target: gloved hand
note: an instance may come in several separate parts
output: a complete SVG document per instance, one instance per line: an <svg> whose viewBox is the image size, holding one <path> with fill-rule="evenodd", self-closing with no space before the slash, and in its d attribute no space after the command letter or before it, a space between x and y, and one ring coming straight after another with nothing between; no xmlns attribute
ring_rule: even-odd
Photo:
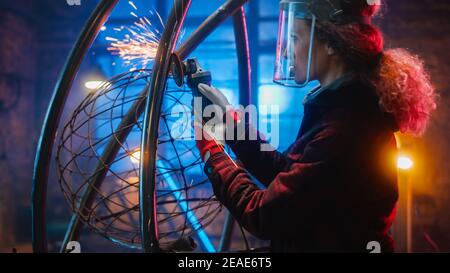
<svg viewBox="0 0 450 273"><path fill-rule="evenodd" d="M199 92L214 104L218 106L222 109L223 113L225 113L227 109L226 108L231 105L230 104L228 100L223 93L219 90L213 87L211 87L205 84L199 84L198 87Z"/></svg>
<svg viewBox="0 0 450 273"><path fill-rule="evenodd" d="M220 137L224 137L224 133L220 132L220 130L224 131L223 124L216 125L215 131L213 132L211 131L212 127L205 126L198 122L199 121L194 121L194 129L196 141L196 146L200 153L201 158L205 163L209 159L211 155L224 151L225 142L224 138L220 139ZM222 136L219 134L223 134Z"/></svg>
<svg viewBox="0 0 450 273"><path fill-rule="evenodd" d="M205 161L213 154L224 151L225 142L226 126L224 120L222 120L223 122L212 125L208 123L204 124L202 117L195 116L194 126L197 148L199 149L202 160ZM199 84L198 87L199 92L213 104L221 110L224 115L228 109L232 109L228 100L222 92L215 88L204 84Z"/></svg>
<svg viewBox="0 0 450 273"><path fill-rule="evenodd" d="M225 96L221 91L213 87L209 86L205 84L199 84L198 87L199 92L210 101L212 102L212 104L217 106L222 110L224 114L231 115L234 121L238 123L241 122L241 118L243 114L241 111L234 109ZM224 133L225 131L225 127L223 131Z"/></svg>

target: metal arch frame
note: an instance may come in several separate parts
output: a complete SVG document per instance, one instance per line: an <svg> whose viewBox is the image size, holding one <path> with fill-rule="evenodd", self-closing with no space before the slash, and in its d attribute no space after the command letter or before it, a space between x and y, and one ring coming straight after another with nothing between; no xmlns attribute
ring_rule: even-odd
<svg viewBox="0 0 450 273"><path fill-rule="evenodd" d="M102 0L89 19L70 54L67 62L56 85L46 116L37 149L33 177L32 206L33 252L47 252L45 210L49 168L56 133L64 105L74 79L77 73L84 56L92 44L101 27L119 0ZM243 7L249 0L229 0L214 13L205 20L180 48L177 52L183 60L214 30L231 15L233 15L234 28L238 61L240 103L246 105L250 103L251 86L250 81L250 58L245 15ZM151 197L150 202L154 202L154 196L151 192L154 186L155 176L150 174L155 172L156 149L153 158L153 165L141 156L141 174L146 170L152 170L145 176L145 180L140 179L142 194ZM61 250L64 251L67 243L78 238L83 225L79 218L78 214L74 213L67 230ZM181 28L180 19L185 17L186 13L178 13L179 9L183 10L191 0L177 0L167 22L173 21L173 28ZM142 242L144 251L157 251L157 225L152 225L152 231L142 233L145 237ZM159 80L159 84L152 79L151 85L145 88L142 92L147 92L149 98L153 96L162 96L167 76L154 78ZM228 248L232 225L232 217L226 217L225 228L221 239L220 250ZM127 126L131 120L126 118L130 113L134 114L144 112L144 101L136 101L119 126ZM144 120L151 122L147 128L152 128L155 121L149 118L149 110L154 109L153 117L159 117L158 107L150 100L147 104L154 104L153 108L146 107ZM115 158L117 141L111 141L101 158ZM143 221L147 221L155 216L154 205L150 207L140 206L141 216L145 215ZM158 67L158 73L161 65L168 62L168 54L162 58L156 59L154 69ZM145 137L148 145L157 143L157 138L149 138L144 132L143 145ZM83 199L89 200L94 194L88 191L84 193ZM102 174L96 176L94 183L102 183ZM79 209L83 210L90 205L88 200ZM160 48L167 47L167 42L160 42ZM120 137L126 138L129 133L125 131ZM145 168L144 164L152 167ZM141 214L143 209L146 214ZM147 126L146 121L143 126ZM105 175L107 170L104 168Z"/></svg>
<svg viewBox="0 0 450 273"><path fill-rule="evenodd" d="M233 23L236 47L238 63L239 83L239 92L240 90L239 102L245 107L251 103L251 66L249 45L245 11L242 5L239 10L233 15ZM231 242L231 238L234 227L234 219L228 211L226 213L224 227L221 236L218 249L219 252L229 250Z"/></svg>
<svg viewBox="0 0 450 273"><path fill-rule="evenodd" d="M163 96L170 67L170 59L178 38L179 32L190 4L191 0L179 0L174 6L163 33L156 57L156 61L153 68L152 79L147 98L147 104L144 119L143 136L141 145L140 184L140 211L142 244L145 252L159 252L159 246L156 213L156 194L155 189L157 144L159 120ZM188 39L193 43L188 43L180 49L180 55L183 60L188 49L193 50L196 46L194 42L198 44L202 41L211 33L213 29L205 27L209 24L217 23L216 27L231 14L236 13L234 20L236 44L245 45L245 49L240 48L238 51L238 56L245 57L244 55L249 56L248 51L248 46L247 31L243 29L240 31L236 28L245 26L245 15L242 6L246 1L235 1L231 0L219 8L216 13L209 17L192 36L198 39ZM249 78L249 70L243 69L239 69L240 72L246 73L247 81L243 81L239 83L240 87L250 87ZM249 64L249 57L238 64ZM232 7L240 2L244 2L233 9ZM250 92L246 92L246 98L250 97ZM223 234L228 237L228 233Z"/></svg>
<svg viewBox="0 0 450 273"><path fill-rule="evenodd" d="M174 5L165 26L158 48L152 72L152 77L150 85L147 89L146 109L144 115L143 130L142 128L143 136L141 142L140 154L139 205L140 218L141 240L144 252L159 252L159 248L156 205L156 166L157 142L161 108L166 84L170 69L170 58L173 53L179 37L179 33L192 0L177 0Z"/></svg>
<svg viewBox="0 0 450 273"><path fill-rule="evenodd" d="M90 17L72 50L56 85L44 120L44 124L38 142L33 173L32 196L32 236L33 252L47 252L46 223L46 217L45 212L49 170L54 141L64 106L74 79L78 71L82 61L88 50L91 46L101 27L118 1L119 0L103 0L98 5Z"/></svg>

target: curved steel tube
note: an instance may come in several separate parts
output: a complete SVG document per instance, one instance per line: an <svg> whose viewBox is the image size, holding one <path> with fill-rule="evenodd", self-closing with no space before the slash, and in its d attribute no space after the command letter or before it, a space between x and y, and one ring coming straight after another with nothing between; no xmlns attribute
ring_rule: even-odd
<svg viewBox="0 0 450 273"><path fill-rule="evenodd" d="M140 170L139 193L139 203L142 246L145 252L159 252L159 246L156 213L156 193L155 189L156 171L157 142L161 108L167 79L169 75L170 65L170 58L173 53L187 12L191 4L191 0L177 0L174 5L165 26L158 48L152 72L152 78L148 91L143 126L143 136L141 142L141 155Z"/></svg>
<svg viewBox="0 0 450 273"><path fill-rule="evenodd" d="M32 204L32 243L34 252L47 252L46 229L46 215L45 217L47 188L50 163L56 133L64 107L70 88L77 73L84 56L92 44L101 27L116 4L118 0L103 0L98 5L90 17L79 37L71 52L57 83L46 114L42 131L38 142L33 173Z"/></svg>
<svg viewBox="0 0 450 273"><path fill-rule="evenodd" d="M229 0L207 19L187 40L181 47L177 53L185 58L214 30L229 16L234 13L233 19L236 41L239 71L240 104L247 105L250 101L250 65L248 48L248 39L245 21L245 15L242 6L249 0ZM78 239L83 224L80 220L78 214L74 213L72 217L65 236L61 249L62 253L65 249L65 245L70 241ZM124 141L128 135L130 131L120 129L121 134L116 136L117 140L113 139L108 144L107 148L102 156L102 161L106 163L114 159L117 153L118 142ZM122 121L118 128L129 128L130 124L134 122L134 116L142 114L145 108L145 101L138 100L132 105ZM89 187L83 195L83 200L80 204L79 209L81 212L91 207L91 201L96 192L91 189L95 187ZM89 184L99 186L108 170L101 164L97 168L96 174L93 179ZM147 89L142 91L141 95L146 95Z"/></svg>
<svg viewBox="0 0 450 273"><path fill-rule="evenodd" d="M223 22L230 16L233 14L250 0L229 0L220 7L210 16L203 22L183 45L179 48L178 53L181 59L183 60L202 42L206 39L209 35L213 31Z"/></svg>
<svg viewBox="0 0 450 273"><path fill-rule="evenodd" d="M239 103L245 107L251 103L251 69L249 45L247 28L244 8L242 7L236 11L233 16L233 24L238 63L239 83ZM226 212L224 226L221 236L218 250L221 252L230 250L231 238L235 222L228 210Z"/></svg>
<svg viewBox="0 0 450 273"><path fill-rule="evenodd" d="M114 160L121 147L120 143L123 143L133 128L133 125L136 121L136 112L139 117L145 108L145 100L139 99L134 102L130 109L133 110L126 113L118 127L117 133L108 143L94 172L93 176L88 183L88 186L82 195L82 197L78 205L78 213L73 213L72 217L70 221L61 247L60 252L66 252L66 245L71 241L78 240L83 224L80 218L80 215L87 215L93 203L96 193L95 189L99 189L109 169L104 166L109 166ZM146 87L141 93L140 97L144 95L147 91ZM138 109L137 112L132 111Z"/></svg>
<svg viewBox="0 0 450 273"><path fill-rule="evenodd" d="M244 7L241 6L233 15L233 22L235 39L237 54L238 63L239 83L239 102L244 106L248 106L251 102L251 69L250 54L248 36L246 20L245 14Z"/></svg>

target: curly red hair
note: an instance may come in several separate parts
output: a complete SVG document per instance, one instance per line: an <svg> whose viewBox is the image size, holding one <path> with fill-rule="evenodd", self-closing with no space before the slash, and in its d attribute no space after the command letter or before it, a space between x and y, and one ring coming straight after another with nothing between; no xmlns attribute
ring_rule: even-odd
<svg viewBox="0 0 450 273"><path fill-rule="evenodd" d="M367 22L358 22L341 25L337 25L330 22L317 22L317 38L334 48L352 70L356 71L364 78L374 86L379 98L379 104L384 111L393 115L401 132L419 136L425 131L431 114L436 107L436 101L435 89L431 83L430 76L426 70L423 61L417 56L404 49L394 49L384 50L384 40L382 32L369 21ZM365 5L354 5L359 8L351 11L363 16L374 17L380 9L380 5ZM367 1L360 0L362 4Z"/></svg>
<svg viewBox="0 0 450 273"><path fill-rule="evenodd" d="M384 53L379 65L372 80L373 85L375 86L379 97L379 103L386 112L393 114L402 133L407 133L418 136L424 133L431 113L436 107L435 96L435 89L431 83L429 75L424 67L423 61L417 56L410 53L404 49L390 49Z"/></svg>

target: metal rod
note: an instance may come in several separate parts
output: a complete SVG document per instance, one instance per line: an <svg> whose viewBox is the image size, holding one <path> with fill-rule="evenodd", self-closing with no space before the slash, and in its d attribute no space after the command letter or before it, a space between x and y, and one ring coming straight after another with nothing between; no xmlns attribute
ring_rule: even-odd
<svg viewBox="0 0 450 273"><path fill-rule="evenodd" d="M56 84L44 121L36 152L33 174L32 199L32 243L34 252L47 252L46 223L46 214L45 216L48 178L52 152L56 133L67 97L71 86L78 71L83 58L93 42L103 24L116 4L118 0L103 0L98 5L90 17L73 48Z"/></svg>
<svg viewBox="0 0 450 273"><path fill-rule="evenodd" d="M249 46L247 26L244 7L241 6L233 15L233 23L238 63L239 83L239 102L244 106L248 106L251 102L251 63Z"/></svg>
<svg viewBox="0 0 450 273"><path fill-rule="evenodd" d="M251 103L251 67L249 45L247 27L244 8L240 7L233 15L233 23L238 63L239 83L239 101L241 105L246 106ZM230 250L231 238L233 232L235 221L227 209L226 213L224 227L221 236L219 247L220 252Z"/></svg>
<svg viewBox="0 0 450 273"><path fill-rule="evenodd" d="M179 187L173 177L168 173L163 174L163 176L165 181L169 187L172 192L172 194L177 201L176 203L185 214L187 219L191 223L192 229L196 231L198 237L204 249L208 252L216 252L216 249L207 235L200 222L196 216L194 211L190 208L189 204L186 200L181 191L179 191ZM163 161L159 160L157 162L157 167L167 169L168 167Z"/></svg>
<svg viewBox="0 0 450 273"><path fill-rule="evenodd" d="M79 215L86 216L91 208L96 195L96 189L99 189L109 169L117 154L121 150L121 145L132 130L138 116L145 110L145 95L147 91L147 87L146 86L139 96L141 99L135 101L130 108L133 111L128 111L122 119L118 127L117 133L111 139L108 143L101 157L92 177L88 183L88 186L82 195L82 198L78 205L78 213L73 214L67 229L60 251L64 253L68 242L78 239L83 225ZM137 116L133 110L138 112Z"/></svg>
<svg viewBox="0 0 450 273"><path fill-rule="evenodd" d="M200 25L194 33L190 37L180 48L178 51L179 57L183 60L189 56L202 41L207 37L223 22L230 16L243 6L243 5L250 0L229 0L220 7Z"/></svg>
<svg viewBox="0 0 450 273"><path fill-rule="evenodd" d="M240 104L246 105L250 103L250 95L251 91L250 78L250 63L248 47L248 38L243 7L236 4L238 3L242 5L249 1L235 0L231 0L226 3L201 24L197 30L188 38L177 53L181 56L183 54L185 59L205 38L203 35L208 35L218 27L225 19L223 17L225 13L228 16L235 12L233 18L235 32L239 71ZM90 208L92 200L95 196L95 188L99 188L109 168L103 167L114 159L118 152L120 147L119 143L124 142L131 130L127 130L135 121L135 116L139 117L145 110L147 89L146 87L139 96L145 99L137 101L131 106L118 127L119 133L115 138L111 139L101 157L101 161L96 168L96 174L83 194L82 199L78 208L80 212L86 211ZM70 241L77 240L83 226L78 214L74 213L70 221L61 249L61 251L65 251L65 245Z"/></svg>
<svg viewBox="0 0 450 273"><path fill-rule="evenodd" d="M174 51L184 19L192 1L190 0L177 0L174 5L165 26L155 58L155 62L152 71L152 78L148 91L143 126L143 134L141 142L141 156L139 190L139 201L142 249L146 252L159 252L158 232L157 228L156 209L156 193L155 189L156 181L156 167L157 145L158 133L161 109L165 87L170 68L170 58Z"/></svg>
<svg viewBox="0 0 450 273"><path fill-rule="evenodd" d="M218 251L220 252L227 251L230 249L231 240L231 236L233 232L234 226L234 219L228 210L226 210L225 214L225 218L224 225L220 239Z"/></svg>

